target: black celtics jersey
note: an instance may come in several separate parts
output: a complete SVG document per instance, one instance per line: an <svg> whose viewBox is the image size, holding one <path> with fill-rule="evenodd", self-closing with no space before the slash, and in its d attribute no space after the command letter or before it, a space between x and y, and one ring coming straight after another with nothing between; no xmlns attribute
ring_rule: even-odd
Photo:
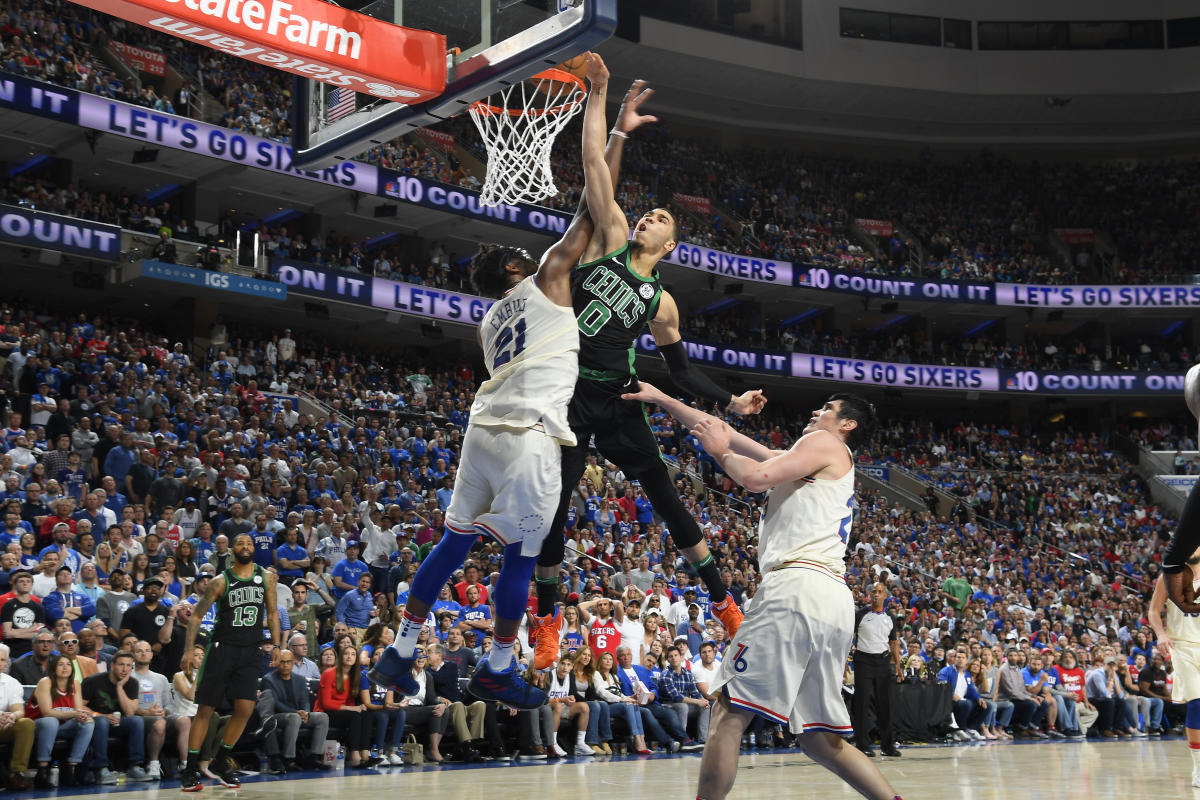
<svg viewBox="0 0 1200 800"><path fill-rule="evenodd" d="M248 646L261 644L264 638L266 577L261 567L255 564L253 575L245 579L238 578L230 568L223 573L226 583L225 592L216 600L217 610L212 636L213 641L223 644Z"/></svg>
<svg viewBox="0 0 1200 800"><path fill-rule="evenodd" d="M662 290L657 269L650 278L642 278L628 265L630 247L627 243L623 248L598 260L580 265L574 270L572 284L572 301L580 334L579 373L581 377L602 380L620 379L633 374L634 343L647 324L657 313Z"/></svg>

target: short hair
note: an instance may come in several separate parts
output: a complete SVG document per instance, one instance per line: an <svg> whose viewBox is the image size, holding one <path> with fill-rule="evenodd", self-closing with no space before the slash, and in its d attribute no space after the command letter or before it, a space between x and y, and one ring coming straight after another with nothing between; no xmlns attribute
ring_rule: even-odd
<svg viewBox="0 0 1200 800"><path fill-rule="evenodd" d="M134 657L131 651L125 650L119 650L114 654L112 658L112 662L115 663L119 659L123 658L127 658L134 661Z"/></svg>
<svg viewBox="0 0 1200 800"><path fill-rule="evenodd" d="M858 425L846 436L846 444L852 450L856 450L873 436L878 426L878 422L874 405L860 396L850 393L838 392L829 396L828 401L841 401L837 412L840 419L853 419Z"/></svg>
<svg viewBox="0 0 1200 800"><path fill-rule="evenodd" d="M307 639L305 635L301 633L294 633L288 640L289 647L295 644L299 641L299 643L307 644Z"/></svg>

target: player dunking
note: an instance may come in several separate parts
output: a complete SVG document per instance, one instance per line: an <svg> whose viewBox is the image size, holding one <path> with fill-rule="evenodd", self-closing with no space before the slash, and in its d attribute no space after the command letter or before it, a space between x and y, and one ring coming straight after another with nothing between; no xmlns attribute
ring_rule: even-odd
<svg viewBox="0 0 1200 800"><path fill-rule="evenodd" d="M560 447L576 443L566 417L578 370L579 335L571 305L571 274L593 233L585 200L562 239L546 252L539 267L524 251L496 246L485 247L473 258L471 278L476 290L487 297L501 297L480 322L479 336L490 377L476 392L446 523L446 534L418 569L395 641L368 675L373 682L412 695L419 691L411 671L417 638L441 587L482 532L505 545L503 564L495 589L496 622L492 650L471 677L470 690L477 696L520 708L538 708L546 702L545 692L521 679L512 656L536 560L557 508L561 475ZM645 96L640 82L633 85L623 107L620 124L629 132L645 121L636 113ZM605 180L612 183L618 170L623 137L614 136L605 159Z"/></svg>
<svg viewBox="0 0 1200 800"><path fill-rule="evenodd" d="M181 669L187 671L201 622L209 607L216 603L216 619L198 677L195 694L197 709L190 729L186 765L181 775L181 791L194 792L202 790L197 762L213 711L227 696L233 703L234 713L225 730L219 752L210 769L224 787L235 788L241 786L230 762L230 754L254 709L261 670L264 620L268 625L274 649L271 655L272 667L276 660L280 634L278 615L267 611L275 603L277 577L254 563L254 539L248 534L239 534L233 543L234 564L210 581L188 625Z"/></svg>
<svg viewBox="0 0 1200 800"><path fill-rule="evenodd" d="M634 342L648 324L675 383L688 393L743 413L757 413L766 401L758 389L735 397L689 366L679 331L678 309L671 295L662 289L656 265L675 248L679 238L678 223L667 209L656 208L641 216L630 239L626 217L614 199L614 186L603 161L605 134L604 96L610 74L599 56L588 53L588 77L592 89L584 117L583 152L587 206L596 228L584 256L585 260L573 273L572 298L580 333L579 375L568 416L576 444L563 448L561 493L558 510L537 562L538 609L533 632L540 644L544 635L557 640L554 605L565 546L563 531L571 494L582 476L590 438L594 435L599 452L639 482L679 548L689 560L711 594L712 610L733 636L743 614L727 594L699 526L681 503L640 403L621 399L621 394L637 387L633 368ZM534 662L540 669L548 666L540 657ZM538 647L539 656L550 649Z"/></svg>
<svg viewBox="0 0 1200 800"><path fill-rule="evenodd" d="M897 795L867 756L841 738L851 733L850 719L841 696L843 670L854 632L854 601L844 578L844 555L852 521L854 474L852 449L868 438L876 425L874 408L859 396L835 393L811 416L801 438L788 451L774 451L732 430L725 423L668 396L644 382L637 393L625 398L655 403L689 427L728 476L752 492L769 491L759 531L759 564L763 577L751 610L730 643L711 689L721 690L701 763L698 796L702 800L723 800L734 784L742 733L755 713L777 723L789 723L805 753L843 779L864 796L878 800L896 800Z"/></svg>
<svg viewBox="0 0 1200 800"><path fill-rule="evenodd" d="M1167 603L1167 584L1165 576L1159 576L1148 609L1149 622L1157 635L1157 649L1172 661L1174 670L1171 698L1174 703L1186 703L1185 729L1193 765L1192 786L1200 789L1200 616L1184 612L1173 603ZM1193 570L1200 571L1200 548L1191 554L1186 563ZM1200 582L1193 578L1190 588L1194 592L1200 588ZM1165 609L1165 628L1161 617Z"/></svg>

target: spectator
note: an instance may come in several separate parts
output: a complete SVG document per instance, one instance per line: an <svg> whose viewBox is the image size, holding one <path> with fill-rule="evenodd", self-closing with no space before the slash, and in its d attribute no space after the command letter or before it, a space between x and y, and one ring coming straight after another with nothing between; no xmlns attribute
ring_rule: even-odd
<svg viewBox="0 0 1200 800"><path fill-rule="evenodd" d="M170 703L171 684L164 675L150 669L155 655L149 642L140 639L133 645L134 669L131 680L138 683L138 715L145 717L147 772L151 780L161 780L162 772L159 756L167 736L167 708Z"/></svg>
<svg viewBox="0 0 1200 800"><path fill-rule="evenodd" d="M366 678L367 666L362 669L361 692L362 702L366 708L373 726L373 751L378 753L383 763L400 766L404 763L401 753L406 719L406 715L402 706L396 701L394 691L371 682ZM383 652L381 648L372 652L371 663L376 663Z"/></svg>
<svg viewBox="0 0 1200 800"><path fill-rule="evenodd" d="M0 609L0 625L2 625L4 643L9 647L11 657L15 660L31 651L33 638L45 627L46 617L41 600L32 596L33 576L27 569L16 569L10 575L13 597L4 602Z"/></svg>
<svg viewBox="0 0 1200 800"><path fill-rule="evenodd" d="M967 670L967 653L958 650L955 655L954 663L943 668L937 675L938 682L948 684L952 690L953 713L958 730L976 741L984 738L979 729L986 715L987 703L979 693L970 674Z"/></svg>
<svg viewBox="0 0 1200 800"><path fill-rule="evenodd" d="M698 690L692 672L684 667L684 658L678 647L673 646L666 649L668 668L663 671L658 683L659 695L664 705L673 710L679 719L679 726L686 731L693 729L697 731L695 743L702 744L707 737L709 702ZM685 741L685 745L693 742Z"/></svg>
<svg viewBox="0 0 1200 800"><path fill-rule="evenodd" d="M51 629L42 628L35 636L32 643L32 651L14 661L11 666L11 674L23 685L35 685L49 673L52 658L54 654L55 636Z"/></svg>
<svg viewBox="0 0 1200 800"><path fill-rule="evenodd" d="M288 772L328 769L323 760L325 743L329 727L329 717L325 712L313 711L307 680L293 671L299 658L291 651L281 649L276 669L264 676L264 688L271 690L273 706L272 711L278 724L275 737L281 744L282 760L279 753L270 754L272 772L280 768ZM301 729L310 731L309 750L302 758L298 758L297 743Z"/></svg>
<svg viewBox="0 0 1200 800"><path fill-rule="evenodd" d="M162 655L164 646L170 643L174 632L174 625L177 614L177 605L167 605L162 599L163 585L162 579L156 576L150 576L142 586L143 596L142 601L131 604L121 617L121 626L119 636L123 638L128 633L134 634L138 641L149 642L154 656L149 666L157 671L164 669Z"/></svg>
<svg viewBox="0 0 1200 800"><path fill-rule="evenodd" d="M366 574L370 577L367 564L361 561L358 557L360 545L357 539L350 539L345 542L345 557L336 563L332 570L333 596L340 601L345 595L354 590L360 582L360 575ZM368 589L371 583L367 583Z"/></svg>
<svg viewBox="0 0 1200 800"><path fill-rule="evenodd" d="M1048 707L1041 703L1026 687L1019 659L1022 655L1018 647L1008 649L1007 658L998 675L998 699L1011 702L1014 707L1013 718L1014 736L1018 738L1049 738L1038 729Z"/></svg>
<svg viewBox="0 0 1200 800"><path fill-rule="evenodd" d="M424 730L427 734L427 750L426 757L435 762L441 762L445 760L439 749L448 718L445 713L450 703L443 703L438 699L434 678L427 670L428 658L423 648L418 647L414 652L413 676L418 685L418 692L412 695L403 696L398 702L405 711L409 725L416 731Z"/></svg>
<svg viewBox="0 0 1200 800"><path fill-rule="evenodd" d="M459 741L458 760L465 762L476 760L485 740L484 728L487 706L483 701L465 702L459 687L459 675L457 662L445 660L443 646L433 643L426 648L428 660L426 675L432 678L437 701L446 707L445 714Z"/></svg>
<svg viewBox="0 0 1200 800"><path fill-rule="evenodd" d="M1077 665L1077 660L1074 652L1067 649L1059 660L1059 664L1054 668L1059 677L1059 685L1074 695L1079 723L1076 731L1085 736L1098 719L1099 712L1089 699L1084 687L1086 677L1083 670Z"/></svg>
<svg viewBox="0 0 1200 800"><path fill-rule="evenodd" d="M366 730L367 718L364 707L359 700L359 686L360 674L357 651L351 646L346 646L337 652L336 664L322 672L318 697L313 710L326 713L330 726L346 729L347 733L346 754L348 767L367 769L378 765L381 761L371 755L369 747L369 736Z"/></svg>
<svg viewBox="0 0 1200 800"><path fill-rule="evenodd" d="M12 752L9 764L9 775L6 786L11 791L25 791L33 785L23 774L28 769L30 757L35 740L35 722L24 715L25 704L23 688L16 678L8 674L9 662L9 647L0 643L0 710L0 742L11 744Z"/></svg>
<svg viewBox="0 0 1200 800"><path fill-rule="evenodd" d="M43 598L43 605L48 623L52 625L60 619L67 619L76 633L82 629L96 614L96 605L88 595L75 590L73 583L74 573L69 564L62 564L55 573L56 587Z"/></svg>
<svg viewBox="0 0 1200 800"><path fill-rule="evenodd" d="M61 768L57 785L68 787L78 785L81 777L77 772L86 754L93 735L94 726L91 713L84 707L80 683L75 677L71 659L62 655L52 657L48 674L37 682L32 703L27 707L35 712L37 773L34 786L51 789L55 784L50 779L50 759L55 740L60 736L72 739L68 759Z"/></svg>
<svg viewBox="0 0 1200 800"><path fill-rule="evenodd" d="M99 770L98 781L102 786L118 783L119 774L111 769L108 756L109 734L113 731L124 741L129 763L127 778L132 781L143 782L151 779L145 768L145 737L144 718L138 714L138 682L132 679L134 660L132 653L120 650L114 657L109 671L85 679L80 686L86 707L93 715L94 726L89 763L92 769Z"/></svg>
<svg viewBox="0 0 1200 800"><path fill-rule="evenodd" d="M362 629L367 627L378 613L375 608L374 601L370 591L371 579L369 572L363 571L357 577L357 589L343 594L334 611L334 617L337 621L345 623L351 627Z"/></svg>

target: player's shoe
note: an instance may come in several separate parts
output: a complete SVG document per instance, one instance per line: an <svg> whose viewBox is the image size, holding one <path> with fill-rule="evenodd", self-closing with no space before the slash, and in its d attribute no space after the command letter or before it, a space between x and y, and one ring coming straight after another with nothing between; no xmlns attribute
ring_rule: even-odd
<svg viewBox="0 0 1200 800"><path fill-rule="evenodd" d="M1200 767L1194 767L1192 775L1192 786L1200 789Z"/></svg>
<svg viewBox="0 0 1200 800"><path fill-rule="evenodd" d="M561 636L561 628L563 619L561 611L556 607L552 614L548 616L534 616L534 628L531 635L535 643L534 668L540 670L550 669L556 662L559 656L559 644Z"/></svg>
<svg viewBox="0 0 1200 800"><path fill-rule="evenodd" d="M484 659L478 665L468 684L468 691L474 696L484 700L492 700L504 705L520 709L538 709L547 702L547 696L545 691L526 682L518 673L515 661L503 671L494 671L488 661Z"/></svg>
<svg viewBox="0 0 1200 800"><path fill-rule="evenodd" d="M209 769L209 773L214 776L222 787L235 789L240 788L241 784L233 766L227 757L218 756L210 765Z"/></svg>
<svg viewBox="0 0 1200 800"><path fill-rule="evenodd" d="M368 671L367 676L371 682L386 689L395 689L405 695L417 695L421 689L412 675L412 668L415 661L414 657L404 658L394 648L389 646L383 652L376 665Z"/></svg>
<svg viewBox="0 0 1200 800"><path fill-rule="evenodd" d="M180 779L180 791L192 793L202 791L203 785L200 780L200 775L198 770L190 770L185 768L181 774Z"/></svg>
<svg viewBox="0 0 1200 800"><path fill-rule="evenodd" d="M725 600L720 603L711 603L711 610L724 627L727 633L728 639L732 640L741 624L744 618L744 614L734 601L731 595L727 594Z"/></svg>

